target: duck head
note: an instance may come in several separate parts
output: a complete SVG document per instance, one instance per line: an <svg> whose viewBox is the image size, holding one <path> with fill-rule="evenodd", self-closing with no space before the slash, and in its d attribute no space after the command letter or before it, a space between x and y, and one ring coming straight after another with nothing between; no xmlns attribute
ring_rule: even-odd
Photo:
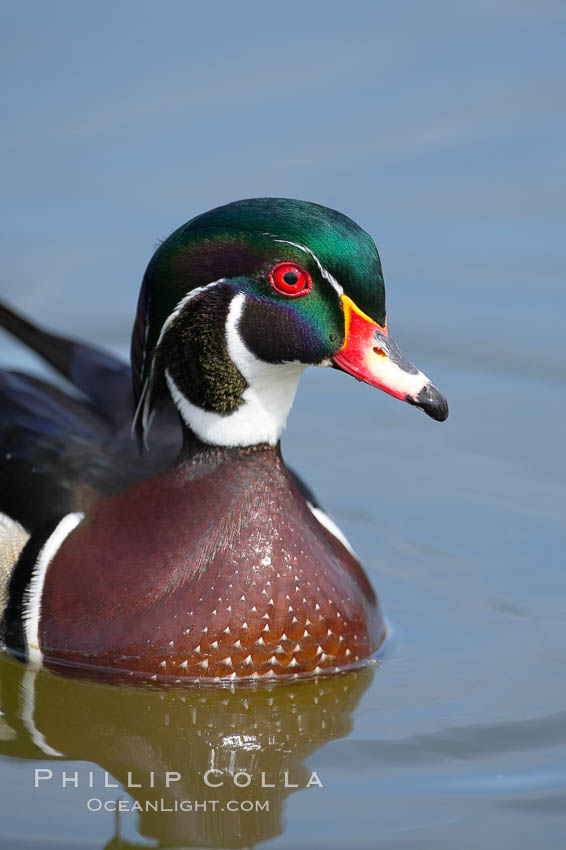
<svg viewBox="0 0 566 850"><path fill-rule="evenodd" d="M332 366L419 408L440 422L449 415L446 400L426 376L404 358L387 329L384 282L378 253L372 238L347 216L316 204L290 199L264 198L237 201L200 215L175 231L158 249L149 263L142 285L132 343L132 363L136 412L133 424L141 442L145 442L154 412L169 394L187 428L204 443L226 446L247 446L261 443L276 444L286 421L302 371L307 365Z"/></svg>

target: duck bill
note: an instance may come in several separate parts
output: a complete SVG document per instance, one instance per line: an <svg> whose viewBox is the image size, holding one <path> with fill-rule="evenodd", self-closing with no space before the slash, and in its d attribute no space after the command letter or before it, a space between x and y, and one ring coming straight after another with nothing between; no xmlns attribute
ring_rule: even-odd
<svg viewBox="0 0 566 850"><path fill-rule="evenodd" d="M347 295L341 296L345 320L345 336L343 346L332 359L335 366L372 386L376 387L397 398L421 409L432 418L438 421L444 421L448 415L448 406L445 398L426 376L405 358L385 327L378 324L360 310Z"/></svg>

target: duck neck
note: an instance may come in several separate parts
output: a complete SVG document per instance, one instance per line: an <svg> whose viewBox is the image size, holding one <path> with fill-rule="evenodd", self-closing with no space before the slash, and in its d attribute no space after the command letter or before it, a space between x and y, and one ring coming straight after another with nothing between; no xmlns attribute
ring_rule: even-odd
<svg viewBox="0 0 566 850"><path fill-rule="evenodd" d="M181 419L183 440L181 449L177 459L178 466L204 463L218 465L228 460L232 461L257 455L270 455L275 459L282 462L281 446L279 441L273 445L267 442L256 443L248 446L236 446L214 445L202 441Z"/></svg>
<svg viewBox="0 0 566 850"><path fill-rule="evenodd" d="M245 343L240 332L240 322L245 304L244 294L234 294L223 285L207 295L202 304L196 299L188 304L182 319L181 331L167 335L160 349L164 365L164 375L169 393L185 425L201 442L212 446L247 447L264 444L277 445L294 399L299 379L305 367L302 363L268 363L256 356ZM212 319L208 313L201 315L204 303L209 310L213 304L219 311Z"/></svg>

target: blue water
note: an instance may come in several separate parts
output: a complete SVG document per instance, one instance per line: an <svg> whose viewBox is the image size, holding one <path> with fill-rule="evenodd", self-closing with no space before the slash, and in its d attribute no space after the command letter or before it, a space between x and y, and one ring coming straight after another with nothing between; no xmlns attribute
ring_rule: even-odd
<svg viewBox="0 0 566 850"><path fill-rule="evenodd" d="M384 263L390 328L403 350L448 397L451 413L444 425L331 369L305 372L283 442L285 458L308 482L354 544L379 594L391 631L377 667L340 681L253 694L131 691L41 675L26 677L15 661L1 660L0 847L12 850L119 846L323 848L561 848L566 836L565 358L564 69L566 24L563 3L455 4L293 3L202 6L170 0L167 13L145 2L88 7L62 2L9 8L2 38L14 84L5 97L4 186L0 295L46 325L125 353L139 282L157 240L197 212L239 197L270 194L308 198L346 211L375 237ZM184 776L173 796L230 800L202 784L211 762L231 776L241 767L254 775L250 798L271 801L270 813L203 812L184 815L88 812L89 798L136 800L124 785L126 772L179 770ZM1 337L0 362L35 371L34 360ZM61 788L61 770L79 771L80 788ZM263 768L278 779L274 791L255 787ZM34 769L53 769L53 778L34 789ZM105 771L121 781L118 789L99 789ZM299 790L282 787L285 769L299 779ZM313 770L325 787L303 787ZM98 777L95 790L84 786L90 770Z"/></svg>

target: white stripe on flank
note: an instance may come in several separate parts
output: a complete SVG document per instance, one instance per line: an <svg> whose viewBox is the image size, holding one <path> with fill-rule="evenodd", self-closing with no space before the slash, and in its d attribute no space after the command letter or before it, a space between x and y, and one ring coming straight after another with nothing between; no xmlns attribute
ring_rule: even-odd
<svg viewBox="0 0 566 850"><path fill-rule="evenodd" d="M287 240L280 239L276 239L273 241L284 244L288 244L301 250L313 258L322 276L331 284L340 297L344 292L343 288L328 270L324 268L316 255L307 247Z"/></svg>
<svg viewBox="0 0 566 850"><path fill-rule="evenodd" d="M323 509L314 506L311 502L307 501L307 505L320 524L324 526L331 534L339 540L353 557L359 561L357 554L344 534L334 521Z"/></svg>
<svg viewBox="0 0 566 850"><path fill-rule="evenodd" d="M165 369L165 377L172 399L188 427L192 429L202 441L213 445L236 446L249 446L264 442L274 446L279 439L294 399L299 378L306 366L298 362L271 364L256 358L245 345L238 331L238 326L245 304L245 295L239 292L231 301L226 322L226 338L229 357L249 384L242 394L242 403L232 414L223 415L204 410L194 404L182 393L169 372Z"/></svg>
<svg viewBox="0 0 566 850"><path fill-rule="evenodd" d="M84 513L69 513L60 521L55 529L45 542L39 554L28 585L24 593L22 608L22 617L27 648L28 661L31 666L36 668L41 666L43 658L39 645L39 624L41 609L41 601L47 570L49 565L65 539L78 525L84 517Z"/></svg>

